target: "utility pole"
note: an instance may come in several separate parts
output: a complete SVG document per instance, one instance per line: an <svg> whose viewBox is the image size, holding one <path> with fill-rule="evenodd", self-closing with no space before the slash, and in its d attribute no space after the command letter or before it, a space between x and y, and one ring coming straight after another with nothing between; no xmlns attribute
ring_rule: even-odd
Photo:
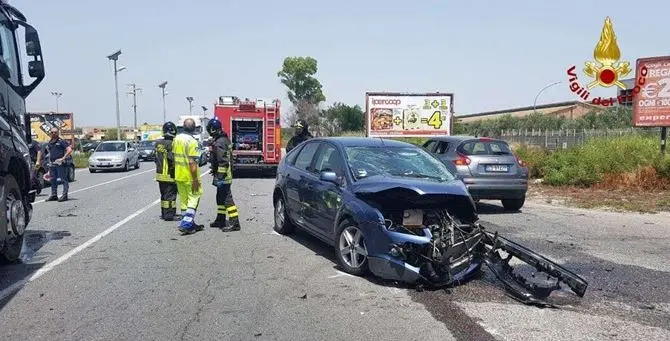
<svg viewBox="0 0 670 341"><path fill-rule="evenodd" d="M131 91L127 93L133 96L133 106L132 104L134 115L134 128L136 131L137 127L137 102L136 98L137 96L137 92L142 92L142 89L137 87L135 83L128 84L128 85L131 89Z"/></svg>
<svg viewBox="0 0 670 341"><path fill-rule="evenodd" d="M120 121L119 93L118 88L118 72L125 70L126 66L119 68L117 66L118 56L122 54L121 50L119 50L114 53L106 57L113 62L114 72L115 90L116 106L117 140L121 140Z"/></svg>
<svg viewBox="0 0 670 341"><path fill-rule="evenodd" d="M162 97L163 115L164 123L167 122L166 117L166 110L165 97L167 93L166 93L165 89L168 82L166 80L158 85L158 87L162 89Z"/></svg>
<svg viewBox="0 0 670 341"><path fill-rule="evenodd" d="M56 100L56 113L59 113L59 99L62 95L62 93L60 92L56 92L52 91L51 94L51 95L55 96Z"/></svg>
<svg viewBox="0 0 670 341"><path fill-rule="evenodd" d="M188 96L190 97L186 97L187 102L188 100L189 106L189 115L192 115L192 102L194 99L195 98Z"/></svg>

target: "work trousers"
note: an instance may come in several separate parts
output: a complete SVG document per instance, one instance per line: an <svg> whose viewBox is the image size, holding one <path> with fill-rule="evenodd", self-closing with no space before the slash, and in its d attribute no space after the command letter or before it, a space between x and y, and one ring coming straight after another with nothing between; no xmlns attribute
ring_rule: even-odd
<svg viewBox="0 0 670 341"><path fill-rule="evenodd" d="M179 227L188 230L193 229L195 225L194 219L197 208L198 208L200 199L203 193L203 187L201 185L198 191L194 193L192 190L192 186L190 180L189 182L177 181L176 184L180 203L180 207L182 211L182 219Z"/></svg>
<svg viewBox="0 0 670 341"><path fill-rule="evenodd" d="M173 220L176 213L177 186L174 182L158 181L161 201L161 215L162 219L167 220Z"/></svg>
<svg viewBox="0 0 670 341"><path fill-rule="evenodd" d="M58 165L52 164L50 168L51 196L57 196L58 179L60 178L62 182L63 188L63 195L67 195L69 190L69 178L68 176L69 168L65 163Z"/></svg>
<svg viewBox="0 0 670 341"><path fill-rule="evenodd" d="M216 201L217 203L217 215L225 216L232 221L237 220L238 216L238 212L232 195L231 184L225 184L217 187Z"/></svg>

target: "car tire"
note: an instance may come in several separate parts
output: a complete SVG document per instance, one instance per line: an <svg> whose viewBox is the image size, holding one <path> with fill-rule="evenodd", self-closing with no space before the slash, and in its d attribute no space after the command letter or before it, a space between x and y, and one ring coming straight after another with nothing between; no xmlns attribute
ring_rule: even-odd
<svg viewBox="0 0 670 341"><path fill-rule="evenodd" d="M91 168L89 168L89 172L91 173L95 173L97 171Z"/></svg>
<svg viewBox="0 0 670 341"><path fill-rule="evenodd" d="M127 160L126 159L125 164L123 170L124 172L128 172L130 169L129 161Z"/></svg>
<svg viewBox="0 0 670 341"><path fill-rule="evenodd" d="M523 206L525 202L525 195L524 197L516 199L502 199L501 201L503 206L505 210L510 211L519 211Z"/></svg>
<svg viewBox="0 0 670 341"><path fill-rule="evenodd" d="M135 169L139 169L140 168L140 164L139 157L135 165Z"/></svg>
<svg viewBox="0 0 670 341"><path fill-rule="evenodd" d="M287 235L292 234L295 230L295 225L291 221L286 209L285 201L282 195L280 195L274 204L274 231L278 233L283 235Z"/></svg>
<svg viewBox="0 0 670 341"><path fill-rule="evenodd" d="M9 174L5 176L5 187L4 200L8 213L12 205L20 205L13 208L18 209L16 213L18 218L24 221L19 223L20 229L15 233L12 228L8 226L8 233L12 233L7 238L0 252L0 264L7 264L16 262L20 257L25 231L29 219L26 213L21 191L17 182L13 175ZM18 204L12 204L16 202Z"/></svg>
<svg viewBox="0 0 670 341"><path fill-rule="evenodd" d="M72 166L68 167L68 182L74 182L75 180L75 167L74 165L70 165Z"/></svg>
<svg viewBox="0 0 670 341"><path fill-rule="evenodd" d="M335 256L339 265L346 273L357 276L361 276L367 274L369 270L368 264L367 249L365 242L365 237L359 227L352 221L345 219L338 226L334 246ZM354 239L350 241L345 236L348 233ZM348 248L350 252L343 254ZM356 259L356 263L352 262L352 259Z"/></svg>

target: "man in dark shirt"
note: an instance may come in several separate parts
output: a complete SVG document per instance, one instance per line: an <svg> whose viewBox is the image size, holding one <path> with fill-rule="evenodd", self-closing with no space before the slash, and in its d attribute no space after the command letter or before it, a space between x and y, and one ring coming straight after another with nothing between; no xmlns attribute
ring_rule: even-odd
<svg viewBox="0 0 670 341"><path fill-rule="evenodd" d="M68 174L69 168L65 161L73 152L72 148L67 141L60 138L58 128L52 128L50 132L51 138L47 145L49 160L51 164L50 170L51 190L51 196L44 201L64 201L68 200L68 189L69 191ZM60 198L57 195L58 179L61 178L63 185L63 192ZM38 158L36 163L36 167L41 166L42 157L41 152L38 152Z"/></svg>

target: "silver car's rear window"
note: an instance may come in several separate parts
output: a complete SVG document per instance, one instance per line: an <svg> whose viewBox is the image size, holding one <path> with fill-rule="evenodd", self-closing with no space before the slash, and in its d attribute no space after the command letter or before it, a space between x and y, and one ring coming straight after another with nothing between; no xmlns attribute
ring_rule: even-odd
<svg viewBox="0 0 670 341"><path fill-rule="evenodd" d="M467 141L461 144L458 148L458 152L465 155L511 155L512 153L508 145L505 141L484 139L480 139L474 140Z"/></svg>

